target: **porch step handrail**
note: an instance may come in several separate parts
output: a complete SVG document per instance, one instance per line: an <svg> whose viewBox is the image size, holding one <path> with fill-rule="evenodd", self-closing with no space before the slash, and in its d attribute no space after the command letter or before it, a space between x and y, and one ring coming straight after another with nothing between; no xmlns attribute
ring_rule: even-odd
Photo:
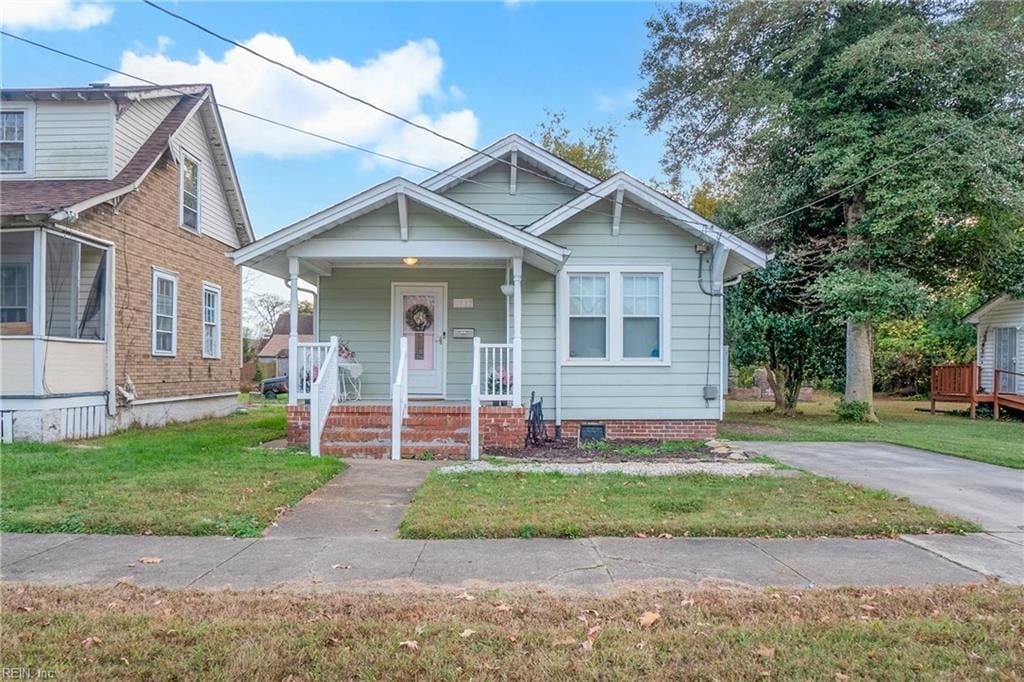
<svg viewBox="0 0 1024 682"><path fill-rule="evenodd" d="M514 405L518 403L518 385L517 369L514 365L515 347L514 343L481 343L480 337L474 337L471 384L470 441L470 460L479 460L480 449L479 408L482 400L501 401Z"/></svg>
<svg viewBox="0 0 1024 682"><path fill-rule="evenodd" d="M310 402L309 417L310 441L310 455L320 457L321 436L332 408L337 402L339 388L338 375L338 340L337 336L332 336L318 369L310 374L315 374L311 381L309 398Z"/></svg>
<svg viewBox="0 0 1024 682"><path fill-rule="evenodd" d="M399 460L401 456L401 433L403 421L408 415L408 339L403 335L399 341L399 359L392 391L391 430L391 460Z"/></svg>
<svg viewBox="0 0 1024 682"><path fill-rule="evenodd" d="M331 345L331 342L299 342L297 345L296 378L288 377L290 391L294 391L296 399L307 399L311 397L313 378L319 371Z"/></svg>

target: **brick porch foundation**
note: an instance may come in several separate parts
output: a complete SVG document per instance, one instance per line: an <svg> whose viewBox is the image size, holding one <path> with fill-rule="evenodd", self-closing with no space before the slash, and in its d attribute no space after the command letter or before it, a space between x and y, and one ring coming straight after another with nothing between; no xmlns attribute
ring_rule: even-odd
<svg viewBox="0 0 1024 682"><path fill-rule="evenodd" d="M468 405L411 405L402 430L402 457L415 457L427 452L437 459L463 459L469 456L470 424L470 409ZM332 408L322 435L321 451L325 454L383 458L390 456L391 405L357 405L338 405ZM488 447L512 448L522 446L525 440L525 407L480 406L480 435L481 449ZM287 438L289 445L306 448L309 443L309 409L307 405L287 406Z"/></svg>
<svg viewBox="0 0 1024 682"><path fill-rule="evenodd" d="M467 459L469 451L469 405L412 405L403 426L402 439L402 457L417 457L428 451L435 458ZM360 456L381 458L390 456L390 405L356 405L337 405L332 410L323 433L321 449L324 454ZM562 439L573 440L578 439L580 424L603 424L608 440L701 440L715 438L718 422L713 420L565 420L562 424ZM520 448L524 445L526 430L524 407L480 406L480 430L481 448ZM307 405L287 406L288 445L304 448L309 445L309 409ZM554 436L554 422L548 421L548 435Z"/></svg>

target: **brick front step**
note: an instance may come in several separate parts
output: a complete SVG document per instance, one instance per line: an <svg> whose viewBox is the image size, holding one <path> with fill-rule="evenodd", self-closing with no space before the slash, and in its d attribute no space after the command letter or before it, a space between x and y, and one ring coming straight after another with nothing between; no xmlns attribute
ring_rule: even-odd
<svg viewBox="0 0 1024 682"><path fill-rule="evenodd" d="M468 455L468 444L447 442L402 442L401 458L417 458L428 452L436 459L466 459ZM367 442L359 443L326 441L321 443L321 453L327 455L355 457L365 457L381 459L390 457L391 447L389 442Z"/></svg>
<svg viewBox="0 0 1024 682"><path fill-rule="evenodd" d="M470 430L467 425L460 428L415 427L403 426L402 431L402 440L412 442L441 442L468 443L470 438ZM379 441L390 442L391 430L390 426L377 428L372 427L362 428L335 428L328 426L323 432L322 441L337 442L375 442Z"/></svg>

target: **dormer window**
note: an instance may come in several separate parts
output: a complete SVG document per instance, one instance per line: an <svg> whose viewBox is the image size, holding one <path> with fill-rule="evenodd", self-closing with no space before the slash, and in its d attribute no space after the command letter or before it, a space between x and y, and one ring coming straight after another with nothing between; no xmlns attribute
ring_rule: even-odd
<svg viewBox="0 0 1024 682"><path fill-rule="evenodd" d="M7 173L26 173L27 163L26 136L26 111L0 111L0 172Z"/></svg>
<svg viewBox="0 0 1024 682"><path fill-rule="evenodd" d="M200 231L200 162L190 155L183 153L180 169L180 185L181 189L180 204L180 220L182 227L197 233Z"/></svg>

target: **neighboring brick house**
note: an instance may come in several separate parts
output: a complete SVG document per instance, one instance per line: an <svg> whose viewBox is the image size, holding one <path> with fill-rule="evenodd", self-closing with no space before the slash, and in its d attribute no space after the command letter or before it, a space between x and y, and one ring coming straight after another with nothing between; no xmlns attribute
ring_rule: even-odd
<svg viewBox="0 0 1024 682"><path fill-rule="evenodd" d="M114 87L100 85L82 88L0 90L0 146L0 403L4 439L52 440L92 436L133 425L153 425L228 413L237 405L241 359L241 275L226 253L253 241L252 231L211 86L205 85L154 87Z"/></svg>

